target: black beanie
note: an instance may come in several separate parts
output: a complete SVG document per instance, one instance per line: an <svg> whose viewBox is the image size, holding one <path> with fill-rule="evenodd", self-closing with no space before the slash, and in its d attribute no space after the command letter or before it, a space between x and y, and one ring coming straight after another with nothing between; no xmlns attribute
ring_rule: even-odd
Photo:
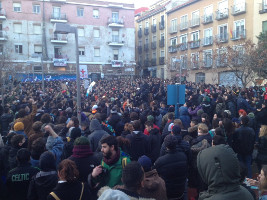
<svg viewBox="0 0 267 200"><path fill-rule="evenodd" d="M49 171L56 170L56 162L55 157L51 152L47 151L42 154L41 154L39 162L39 164L41 171Z"/></svg>
<svg viewBox="0 0 267 200"><path fill-rule="evenodd" d="M74 140L79 137L81 136L81 129L79 128L73 128L71 131L70 138L72 138Z"/></svg>

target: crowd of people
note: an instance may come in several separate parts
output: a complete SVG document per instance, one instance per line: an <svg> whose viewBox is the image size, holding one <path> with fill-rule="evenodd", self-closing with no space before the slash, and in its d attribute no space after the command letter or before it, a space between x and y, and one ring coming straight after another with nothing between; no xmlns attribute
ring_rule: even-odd
<svg viewBox="0 0 267 200"><path fill-rule="evenodd" d="M267 198L267 88L257 86L248 88L232 87L199 83L185 82L185 104L179 106L179 118L175 117L175 105L167 105L167 85L175 84L176 80L163 80L155 78L137 79L131 81L127 79L109 80L98 80L89 95L85 87L81 86L81 122L77 116L77 99L76 82L68 81L55 81L45 82L45 91L42 91L40 83L17 83L10 91L7 87L1 97L0 116L1 135L0 140L0 199L28 200L57 199L65 200L98 199L145 199L168 200L207 199L242 199L246 200L259 199L263 200ZM258 180L251 179L255 174L251 167L254 162L257 166Z"/></svg>

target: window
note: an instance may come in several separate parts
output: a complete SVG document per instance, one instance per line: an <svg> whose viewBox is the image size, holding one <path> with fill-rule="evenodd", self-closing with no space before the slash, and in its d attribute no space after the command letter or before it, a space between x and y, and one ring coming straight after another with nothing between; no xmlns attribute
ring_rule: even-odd
<svg viewBox="0 0 267 200"><path fill-rule="evenodd" d="M156 42L157 40L157 39L156 35L153 35L152 42Z"/></svg>
<svg viewBox="0 0 267 200"><path fill-rule="evenodd" d="M209 6L204 8L204 16L207 17L212 16L213 12L213 6L211 5Z"/></svg>
<svg viewBox="0 0 267 200"><path fill-rule="evenodd" d="M99 38L100 36L100 30L98 29L93 29L94 38Z"/></svg>
<svg viewBox="0 0 267 200"><path fill-rule="evenodd" d="M177 27L178 29L177 23L177 19L173 19L172 21L171 19L171 33L177 32Z"/></svg>
<svg viewBox="0 0 267 200"><path fill-rule="evenodd" d="M61 47L54 47L54 52L55 56L54 54L55 58L62 58L63 57L61 51L62 53L62 51Z"/></svg>
<svg viewBox="0 0 267 200"><path fill-rule="evenodd" d="M100 48L94 48L94 57L100 57Z"/></svg>
<svg viewBox="0 0 267 200"><path fill-rule="evenodd" d="M3 53L3 51L4 49L2 44L0 44L0 55L4 54Z"/></svg>
<svg viewBox="0 0 267 200"><path fill-rule="evenodd" d="M142 25L140 23L139 25L139 29L142 29Z"/></svg>
<svg viewBox="0 0 267 200"><path fill-rule="evenodd" d="M227 63L227 50L224 46L223 48L217 49L216 61L216 65L219 66L225 66Z"/></svg>
<svg viewBox="0 0 267 200"><path fill-rule="evenodd" d="M59 7L53 7L53 18L56 19L60 19L61 17L61 8Z"/></svg>
<svg viewBox="0 0 267 200"><path fill-rule="evenodd" d="M245 21L243 18L242 20L236 21L234 23L234 31L232 37L233 38L239 38L243 37L244 39L245 35Z"/></svg>
<svg viewBox="0 0 267 200"><path fill-rule="evenodd" d="M112 12L112 22L114 23L118 23L119 21L119 13L117 12Z"/></svg>
<svg viewBox="0 0 267 200"><path fill-rule="evenodd" d="M119 56L119 50L117 49L113 49L113 60L118 60Z"/></svg>
<svg viewBox="0 0 267 200"><path fill-rule="evenodd" d="M17 2L15 3L13 3L13 11L16 12L21 12L21 3Z"/></svg>
<svg viewBox="0 0 267 200"><path fill-rule="evenodd" d="M204 39L203 44L205 45L209 45L213 43L212 37L213 33L213 32L212 28L207 28L209 29L204 29Z"/></svg>
<svg viewBox="0 0 267 200"><path fill-rule="evenodd" d="M199 53L192 53L191 56L191 64L192 68L198 68L199 62Z"/></svg>
<svg viewBox="0 0 267 200"><path fill-rule="evenodd" d="M142 40L139 40L139 46L142 46Z"/></svg>
<svg viewBox="0 0 267 200"><path fill-rule="evenodd" d="M191 41L198 41L199 39L199 31L198 31L191 33Z"/></svg>
<svg viewBox="0 0 267 200"><path fill-rule="evenodd" d="M224 0L224 1L219 2L218 8L220 9L218 9L220 14L224 15L228 15L228 0Z"/></svg>
<svg viewBox="0 0 267 200"><path fill-rule="evenodd" d="M267 21L263 21L262 24L262 32L267 32Z"/></svg>
<svg viewBox="0 0 267 200"><path fill-rule="evenodd" d="M192 13L192 17L191 26L196 26L200 24L200 23L199 19L200 21L199 15L199 11L196 11Z"/></svg>
<svg viewBox="0 0 267 200"><path fill-rule="evenodd" d="M196 83L205 83L205 73L199 72L200 73L196 73L196 78L195 76L196 80Z"/></svg>
<svg viewBox="0 0 267 200"><path fill-rule="evenodd" d="M166 51L162 50L160 52L160 57L165 57L165 52Z"/></svg>
<svg viewBox="0 0 267 200"><path fill-rule="evenodd" d="M228 40L228 28L227 24L226 24L219 26L219 40L222 42L224 42Z"/></svg>
<svg viewBox="0 0 267 200"><path fill-rule="evenodd" d="M112 34L112 42L119 42L119 31L114 31L113 29Z"/></svg>
<svg viewBox="0 0 267 200"><path fill-rule="evenodd" d="M153 23L152 21L153 25L156 25L156 19L153 19Z"/></svg>
<svg viewBox="0 0 267 200"><path fill-rule="evenodd" d="M171 46L176 46L177 44L177 38L175 37L176 38L171 38L170 43Z"/></svg>
<svg viewBox="0 0 267 200"><path fill-rule="evenodd" d="M186 69L187 67L187 56L185 55L181 55L180 58L181 62L180 60L180 64L182 69Z"/></svg>
<svg viewBox="0 0 267 200"><path fill-rule="evenodd" d="M181 30L189 28L188 27L188 15L185 15L181 17L181 25L180 26Z"/></svg>
<svg viewBox="0 0 267 200"><path fill-rule="evenodd" d="M205 50L203 54L204 66L207 67L211 67L212 65L212 50Z"/></svg>
<svg viewBox="0 0 267 200"><path fill-rule="evenodd" d="M145 28L149 28L149 22L147 20L145 23Z"/></svg>
<svg viewBox="0 0 267 200"><path fill-rule="evenodd" d="M78 33L79 38L80 37L84 37L85 35L85 33L84 28L81 27L77 29Z"/></svg>
<svg viewBox="0 0 267 200"><path fill-rule="evenodd" d="M181 35L180 38L180 43L187 43L188 39L187 41L187 34L183 35Z"/></svg>
<svg viewBox="0 0 267 200"><path fill-rule="evenodd" d="M145 44L148 44L149 42L148 38L145 39Z"/></svg>
<svg viewBox="0 0 267 200"><path fill-rule="evenodd" d="M17 33L22 33L22 24L20 23L14 23L13 25L14 31L12 32Z"/></svg>
<svg viewBox="0 0 267 200"><path fill-rule="evenodd" d="M39 14L40 12L40 5L35 5L37 4L33 5L33 13Z"/></svg>
<svg viewBox="0 0 267 200"><path fill-rule="evenodd" d="M77 16L79 17L83 17L84 15L84 8L77 8Z"/></svg>
<svg viewBox="0 0 267 200"><path fill-rule="evenodd" d="M85 47L79 47L79 56L84 56L85 54Z"/></svg>
<svg viewBox="0 0 267 200"><path fill-rule="evenodd" d="M20 54L24 53L23 52L23 48L22 45L15 45L15 53Z"/></svg>
<svg viewBox="0 0 267 200"><path fill-rule="evenodd" d="M152 55L152 59L156 59L156 51L153 51Z"/></svg>
<svg viewBox="0 0 267 200"><path fill-rule="evenodd" d="M41 30L41 24L33 24L33 34L41 34L42 33Z"/></svg>
<svg viewBox="0 0 267 200"><path fill-rule="evenodd" d="M99 18L99 10L95 9L93 11L93 18Z"/></svg>
<svg viewBox="0 0 267 200"><path fill-rule="evenodd" d="M37 54L42 54L42 46L40 45L34 45L34 53Z"/></svg>
<svg viewBox="0 0 267 200"><path fill-rule="evenodd" d="M245 0L235 0L234 3L234 12L244 11L245 9Z"/></svg>

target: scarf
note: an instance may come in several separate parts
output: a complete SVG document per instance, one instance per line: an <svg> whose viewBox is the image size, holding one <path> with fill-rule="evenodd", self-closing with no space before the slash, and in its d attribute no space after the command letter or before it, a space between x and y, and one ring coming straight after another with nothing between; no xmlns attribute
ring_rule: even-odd
<svg viewBox="0 0 267 200"><path fill-rule="evenodd" d="M106 164L110 166L114 164L119 160L120 156L120 150L119 148L116 152L115 156L114 156L109 159L108 159L104 157L103 160Z"/></svg>
<svg viewBox="0 0 267 200"><path fill-rule="evenodd" d="M83 158L87 157L91 155L93 155L93 153L89 146L90 145L75 145L73 149L73 154L72 156L76 158Z"/></svg>

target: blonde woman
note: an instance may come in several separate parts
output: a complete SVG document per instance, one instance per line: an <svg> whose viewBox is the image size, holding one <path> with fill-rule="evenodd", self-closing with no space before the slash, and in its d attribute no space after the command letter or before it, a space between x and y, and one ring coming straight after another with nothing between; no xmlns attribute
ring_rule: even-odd
<svg viewBox="0 0 267 200"><path fill-rule="evenodd" d="M256 160L259 172L261 170L262 166L262 165L266 165L267 163L267 125L262 125L259 132L259 141L257 146L258 148L258 154Z"/></svg>

